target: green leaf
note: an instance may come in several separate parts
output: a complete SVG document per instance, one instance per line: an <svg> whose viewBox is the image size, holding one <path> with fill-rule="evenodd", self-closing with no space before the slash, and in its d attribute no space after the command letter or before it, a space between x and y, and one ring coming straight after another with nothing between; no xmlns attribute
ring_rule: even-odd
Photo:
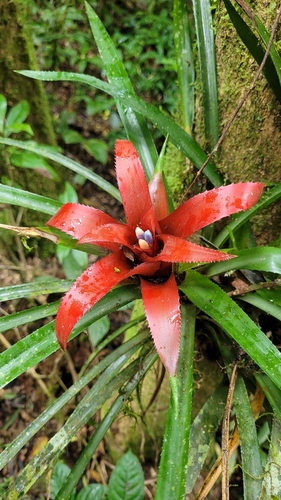
<svg viewBox="0 0 281 500"><path fill-rule="evenodd" d="M193 380L194 344L196 309L193 305L185 305L181 307L181 319L182 323L181 330L180 351L176 377L170 377L172 391L167 418L159 471L155 500L185 500L188 455L190 438Z"/></svg>
<svg viewBox="0 0 281 500"><path fill-rule="evenodd" d="M105 498L105 494L107 490L108 489L104 486L100 484L89 484L89 485L82 489L78 494L75 499L76 500L102 500Z"/></svg>
<svg viewBox="0 0 281 500"><path fill-rule="evenodd" d="M129 450L117 463L111 475L108 487L108 500L143 500L144 496L144 475L140 464L136 456Z"/></svg>
<svg viewBox="0 0 281 500"><path fill-rule="evenodd" d="M52 321L18 342L10 348L0 354L0 387L4 386L31 367L35 365L60 348L56 339L54 327L54 322ZM132 286L128 286L118 287L110 292L102 299L89 311L83 317L74 328L70 338L74 338L92 323L101 317L140 297L140 290Z"/></svg>
<svg viewBox="0 0 281 500"><path fill-rule="evenodd" d="M9 129L12 125L17 124L23 123L26 119L29 113L30 109L28 102L25 99L14 106L10 109L7 115L5 128Z"/></svg>
<svg viewBox="0 0 281 500"><path fill-rule="evenodd" d="M246 269L276 273L281 275L281 249L272 247L255 247L247 249L238 252L238 257L227 261L213 264L207 267L206 275L210 277L236 269Z"/></svg>
<svg viewBox="0 0 281 500"><path fill-rule="evenodd" d="M49 159L81 175L85 178L91 181L99 187L119 201L121 201L121 198L118 189L107 181L87 168L83 166L71 159L63 155L52 150L45 146L40 146L35 143L27 141L21 141L3 138L0 137L0 144L12 146L26 150L30 151L37 154Z"/></svg>
<svg viewBox="0 0 281 500"><path fill-rule="evenodd" d="M83 146L85 150L99 162L105 165L107 161L108 146L103 141L96 139L89 139L84 142Z"/></svg>
<svg viewBox="0 0 281 500"><path fill-rule="evenodd" d="M55 465L51 478L51 499L55 499L56 496L63 483L68 476L70 474L71 470L67 465L61 462L59 462ZM75 496L75 491L73 491L70 496L68 500L74 500Z"/></svg>
<svg viewBox="0 0 281 500"><path fill-rule="evenodd" d="M203 313L208 315L238 343L254 361L271 379L281 389L281 354L261 330L239 306L224 292L217 285L195 271L189 270L184 281L179 287L183 292Z"/></svg>
<svg viewBox="0 0 281 500"><path fill-rule="evenodd" d="M70 202L74 203L78 203L78 198L76 190L73 187L67 180L65 183L65 191L58 196L59 201L63 204Z"/></svg>
<svg viewBox="0 0 281 500"><path fill-rule="evenodd" d="M199 169L207 158L206 154L193 138L190 136L169 117L154 106L146 102L139 98L134 94L128 94L115 86L109 85L103 86L104 82L88 75L62 72L45 72L21 71L19 73L36 79L58 81L64 80L88 84L93 87L101 89L123 102L131 121L130 108L144 116L154 124L165 136L169 135L171 142L177 147L194 163L195 167ZM212 183L216 187L222 185L224 181L223 177L212 161L210 161L204 170L204 174ZM132 142L136 144L137 137ZM0 144L3 143L0 137Z"/></svg>
<svg viewBox="0 0 281 500"><path fill-rule="evenodd" d="M90 383L99 375L119 357L127 354L133 346L138 346L139 347L147 341L148 333L147 331L142 331L127 342L122 344L115 350L105 357L93 367L84 375L51 404L25 429L17 436L15 440L6 446L0 457L0 470L4 467L35 434L58 412L78 394L84 387ZM104 341L94 354L97 356L107 344ZM71 491L75 484L74 482L69 491ZM134 378L134 382L136 385L136 381ZM123 397L122 393L121 400ZM122 408L123 400L121 406ZM68 486L70 482L68 481Z"/></svg>
<svg viewBox="0 0 281 500"><path fill-rule="evenodd" d="M280 85L281 83L281 59L273 43L270 50L270 56L274 65L277 74L279 79ZM267 48L270 39L270 35L263 24L259 18L255 15L256 26L258 30L259 34L265 45Z"/></svg>
<svg viewBox="0 0 281 500"><path fill-rule="evenodd" d="M43 213L50 215L54 215L58 211L62 204L55 200L20 189L5 185L0 184L0 192L1 202L13 205L20 206L34 210Z"/></svg>
<svg viewBox="0 0 281 500"><path fill-rule="evenodd" d="M34 135L32 129L30 125L26 123L17 123L10 125L10 128L6 127L4 131L4 136L7 137L11 135L12 134L20 133L21 132L25 132L29 134L30 135Z"/></svg>
<svg viewBox="0 0 281 500"><path fill-rule="evenodd" d="M23 493L26 493L35 482L44 472L52 466L64 449L72 439L89 420L101 407L104 403L114 395L134 374L139 361L135 360L129 365L121 371L122 367L128 360L128 356L121 356L105 370L83 399L79 402L63 427L59 430L18 475L10 487L8 493L7 500L20 498ZM136 349L131 349L130 356L134 353Z"/></svg>
<svg viewBox="0 0 281 500"><path fill-rule="evenodd" d="M13 166L29 169L32 169L41 174L52 179L57 181L60 178L54 168L49 165L43 158L34 153L26 151L23 152L18 150L14 150L10 157L10 161Z"/></svg>
<svg viewBox="0 0 281 500"><path fill-rule="evenodd" d="M89 19L91 29L97 45L109 83L119 90L120 93L126 93L134 94L134 90L119 53L100 20L90 5L85 1L87 14ZM156 164L158 156L150 131L143 117L142 113L134 112L127 104L122 102L115 95L116 102L120 117L126 130L127 136L135 146L138 152L148 179L151 178L154 172L154 165Z"/></svg>
<svg viewBox="0 0 281 500"><path fill-rule="evenodd" d="M110 328L110 321L108 315L106 315L101 318L92 324L89 328L89 337L91 342L94 347L98 345L108 332Z"/></svg>
<svg viewBox="0 0 281 500"><path fill-rule="evenodd" d="M190 439L188 461L188 470L187 475L186 494L191 493L203 467L206 458L210 448L211 440L214 436L223 417L224 413L227 394L227 388L224 382L222 383L205 403L191 425Z"/></svg>
<svg viewBox="0 0 281 500"><path fill-rule="evenodd" d="M243 485L243 500L260 500L260 497L262 485L263 469L256 427L246 387L242 377L238 376L234 392L233 400L235 408L240 441L240 445L242 461Z"/></svg>
<svg viewBox="0 0 281 500"><path fill-rule="evenodd" d="M262 389L267 399L271 406L274 413L274 417L277 417L281 422L281 392L280 388L276 386L268 376L262 373L255 373L255 377L258 383Z"/></svg>
<svg viewBox="0 0 281 500"><path fill-rule="evenodd" d="M7 108L7 101L4 95L2 94L0 94L0 134L3 134L4 130L5 119Z"/></svg>
<svg viewBox="0 0 281 500"><path fill-rule="evenodd" d="M72 281L57 279L53 277L43 278L42 279L28 283L0 288L0 301L4 301L17 299L25 297L26 298L37 298L40 294L63 293L67 291L71 287Z"/></svg>
<svg viewBox="0 0 281 500"><path fill-rule="evenodd" d="M216 63L213 23L211 12L211 6L209 0L193 0L193 7L195 22L200 69L202 89L202 94L204 114L205 136L208 146L208 150L212 150L219 138L219 118L218 103L217 86Z"/></svg>
<svg viewBox="0 0 281 500"><path fill-rule="evenodd" d="M272 429L270 439L270 446L269 450L268 459L263 477L263 490L261 500L277 500L281 498L281 442L280 444L281 426L280 421L273 419L272 425Z"/></svg>
<svg viewBox="0 0 281 500"><path fill-rule="evenodd" d="M116 418L125 401L129 399L132 393L143 378L148 369L152 367L158 356L153 350L152 352L145 357L145 359L139 360L138 367L133 376L122 390L121 394L117 397L109 410L98 426L95 432L90 439L87 445L74 465L72 472L71 480L66 483L59 493L56 500L63 500L68 497L68 495L72 487L77 484L87 466L89 461L89 457L92 457L105 434ZM147 353L147 344L145 347Z"/></svg>
<svg viewBox="0 0 281 500"><path fill-rule="evenodd" d="M243 300L242 301L250 304L263 311L281 321L281 307L277 305L272 303L270 298L264 298L260 296L260 292L255 292L257 293L248 293L243 296L239 297L239 300ZM280 288L277 293L279 293L278 294L280 298ZM263 295L266 297L266 294Z"/></svg>
<svg viewBox="0 0 281 500"><path fill-rule="evenodd" d="M174 10L173 14L174 26L174 42L176 57L178 81L180 96L180 111L184 129L191 136L194 123L194 90L195 74L192 45L190 19L188 15L186 1L182 0L174 0Z"/></svg>
<svg viewBox="0 0 281 500"><path fill-rule="evenodd" d="M55 315L58 309L60 301L57 301L50 304L34 307L26 310L17 312L0 318L0 331L1 333L6 331L20 326L25 324L34 322L40 319Z"/></svg>

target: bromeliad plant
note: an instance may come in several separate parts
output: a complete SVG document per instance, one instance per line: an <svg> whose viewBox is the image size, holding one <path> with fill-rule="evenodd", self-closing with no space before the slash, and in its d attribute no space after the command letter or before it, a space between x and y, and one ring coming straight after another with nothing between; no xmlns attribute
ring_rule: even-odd
<svg viewBox="0 0 281 500"><path fill-rule="evenodd" d="M108 314L142 297L149 329L141 323L139 331L100 360L97 355L116 337L144 318L135 318L95 344L93 353L76 382L42 412L0 455L0 469L6 466L39 430L76 396L77 404L65 423L16 477L5 496L5 500L21 498L39 478L54 466L69 443L105 404L110 405L56 496L56 500L70 497L109 427L158 357L150 338L151 333L157 351L169 374L172 388L155 496L156 500L181 500L193 489L209 450L211 442L223 419L222 458L210 476L217 478L223 468L223 495L227 490L228 460L240 443L244 500L281 498L277 468L280 454L281 358L279 351L249 314L253 309L255 318L263 314L277 322L281 320L280 292L281 254L278 242L266 247L258 247L252 239L248 249L245 236L251 218L281 197L281 185L276 185L261 197L264 183L242 183L223 186L224 180L215 163L209 162L203 172L215 188L190 198L172 211L160 171L155 172L158 155L147 120L153 123L199 169L206 160L206 153L192 137L194 109L194 70L191 33L185 0L174 0L175 43L183 129L158 109L137 97L118 51L92 8L86 2L86 10L107 77L107 81L83 74L27 71L21 74L44 80L66 80L87 84L108 93L114 99L128 139L116 143L116 171L119 190L77 162L44 148L8 137L0 138L0 143L36 153L82 175L124 204L125 224L94 208L73 203L62 205L57 201L5 185L0 185L1 202L39 211L51 217L46 228L13 228L25 236L45 236L69 248L102 256L74 282L70 280L49 279L0 289L0 299L6 301L17 298L67 292L62 301L31 308L0 319L0 333L33 321L57 315L56 321L50 321L0 354L0 383L2 388L59 349L59 343L65 350L67 342ZM213 147L219 131L214 45L210 4L206 1L194 0L193 5L201 71L206 142ZM192 420L192 401L197 395L193 376L195 331L214 338L220 352L220 360L228 373L201 405L200 413ZM231 214L235 214L227 226L212 240L213 250L186 240L199 230ZM265 407L268 416L268 435L269 449L261 450L255 420ZM143 489L126 468L130 477L121 484L120 499L129 492L134 500L143 499ZM227 431L232 396L237 425L229 443ZM239 370L236 385L230 371L238 361L248 365L245 371ZM108 500L116 498L115 493L108 488ZM228 376L230 380L229 397L225 382ZM205 486L199 498L207 496ZM88 391L82 397L81 390L87 387ZM232 248L226 248L230 240Z"/></svg>
<svg viewBox="0 0 281 500"><path fill-rule="evenodd" d="M168 201L161 173L156 173L148 185L140 160L134 147L129 141L116 141L116 169L117 179L126 217L126 224L116 221L101 211L91 207L70 203L63 206L59 211L47 224L72 236L81 244L97 245L106 248L112 252L109 256L103 258L86 270L75 282L63 299L57 314L56 325L57 338L62 348L66 348L68 338L73 327L83 315L115 286L126 279L136 276L140 279L141 292L147 319L156 349L170 376L176 375L180 338L180 304L177 281L177 269L174 264L223 261L235 256L216 250L206 248L185 240L197 231L222 218L252 207L259 199L265 185L261 183L245 183L235 184L207 191L192 198L178 207L174 212L168 214Z"/></svg>

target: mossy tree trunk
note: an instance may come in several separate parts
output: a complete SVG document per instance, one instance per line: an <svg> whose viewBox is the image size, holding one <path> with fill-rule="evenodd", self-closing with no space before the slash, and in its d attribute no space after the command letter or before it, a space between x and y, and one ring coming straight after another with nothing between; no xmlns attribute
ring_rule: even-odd
<svg viewBox="0 0 281 500"><path fill-rule="evenodd" d="M1 0L0 5L0 91L6 98L10 107L23 100L27 100L30 106L30 114L27 120L30 124L34 133L33 139L41 144L56 145L56 140L52 122L51 114L42 82L30 79L15 73L15 70L26 69L38 70L36 59L31 37L26 22L28 2L24 0ZM0 175L12 176L22 188L36 193L57 198L57 193L62 190L62 182L56 182L37 173L33 170L8 167L5 155L1 162ZM64 169L55 165L61 181L65 175ZM29 219L26 223L30 223L34 221ZM17 134L14 138L22 138Z"/></svg>
<svg viewBox="0 0 281 500"><path fill-rule="evenodd" d="M222 144L218 164L228 181L234 182L249 181L261 181L275 184L281 181L281 106L262 74L247 100ZM250 86L258 68L257 64L246 49L230 21L222 1L216 17L216 36L220 121L222 130ZM281 219L280 202L273 206L261 214L256 222L255 230L260 242L265 243L280 236ZM271 32L277 9L270 9L270 4L264 0L258 0L254 5L255 14L259 16L269 32Z"/></svg>

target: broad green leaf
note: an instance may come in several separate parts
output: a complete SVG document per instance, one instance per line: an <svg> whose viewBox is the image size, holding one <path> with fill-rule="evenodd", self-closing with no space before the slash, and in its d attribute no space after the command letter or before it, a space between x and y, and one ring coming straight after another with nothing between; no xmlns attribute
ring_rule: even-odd
<svg viewBox="0 0 281 500"><path fill-rule="evenodd" d="M261 458L260 450L255 422L246 387L242 377L238 376L234 392L233 401L235 408L237 422L239 434L242 463L243 483L243 500L260 500L261 489L262 485L263 469Z"/></svg>
<svg viewBox="0 0 281 500"><path fill-rule="evenodd" d="M144 476L142 468L137 457L129 450L117 463L110 478L107 495L108 495L108 500L143 500L144 496Z"/></svg>
<svg viewBox="0 0 281 500"><path fill-rule="evenodd" d="M109 82L122 93L135 94L131 82L123 64L121 57L114 44L97 15L88 2L85 2L87 12L92 32L96 42L107 76ZM130 106L120 100L115 95L118 111L121 119L126 130L127 135L129 139L135 146L138 152L148 179L152 177L158 156L151 134L142 114L134 111Z"/></svg>
<svg viewBox="0 0 281 500"><path fill-rule="evenodd" d="M243 42L250 53L255 59L258 65L260 65L263 59L265 53L265 49L261 45L258 39L248 25L247 25L231 3L230 0L224 0L225 5L228 13L233 24L238 34ZM274 92L276 96L279 101L281 100L281 88L278 76L276 72L275 68L270 56L269 56L266 61L263 72L269 84Z"/></svg>
<svg viewBox="0 0 281 500"><path fill-rule="evenodd" d="M27 208L43 213L50 215L54 215L58 211L62 204L55 200L20 189L5 185L0 184L0 195L2 203L10 204Z"/></svg>
<svg viewBox="0 0 281 500"><path fill-rule="evenodd" d="M60 301L57 301L50 304L34 307L26 310L17 312L0 318L0 332L4 332L13 328L15 328L25 324L34 322L40 319L55 315L58 309Z"/></svg>
<svg viewBox="0 0 281 500"><path fill-rule="evenodd" d="M192 0L195 21L198 51L200 68L204 116L205 134L208 150L212 150L219 138L219 117L218 104L217 85L216 62L213 23L211 12L211 6L209 0Z"/></svg>
<svg viewBox="0 0 281 500"><path fill-rule="evenodd" d="M65 181L65 188L64 192L59 195L58 198L59 200L62 204L70 202L74 203L78 203L78 198L76 190L75 190L71 184L67 181L66 183Z"/></svg>
<svg viewBox="0 0 281 500"><path fill-rule="evenodd" d="M148 335L148 331L142 331L127 342L122 344L115 350L105 357L93 367L87 371L87 373L76 382L42 412L20 435L4 449L0 456L0 470L4 467L35 434L58 412L75 396L87 385L90 383L119 357L125 355L133 346L139 346L147 341ZM103 342L96 351L95 354L97 356L105 346L107 342Z"/></svg>
<svg viewBox="0 0 281 500"><path fill-rule="evenodd" d="M255 247L248 249L242 250L238 252L238 257L230 260L217 263L211 265L207 267L206 275L210 277L219 274L231 271L237 269L247 269L281 274L281 249L272 247Z"/></svg>
<svg viewBox="0 0 281 500"><path fill-rule="evenodd" d="M10 348L0 354L0 387L4 386L31 367L34 366L60 348L56 339L54 327L54 320L18 342ZM70 339L75 337L96 320L105 315L140 297L140 290L132 286L123 286L115 289L110 292L102 299L86 314L82 318L74 329Z"/></svg>
<svg viewBox="0 0 281 500"><path fill-rule="evenodd" d="M4 136L7 137L11 135L12 134L20 133L21 132L25 132L32 136L33 134L34 136L32 129L30 125L26 123L13 123L8 129L7 126L4 130Z"/></svg>
<svg viewBox="0 0 281 500"><path fill-rule="evenodd" d="M194 163L195 167L199 169L207 158L206 154L193 138L190 136L169 117L154 106L146 102L139 98L134 94L126 94L126 92L122 92L115 86L107 84L105 91L121 101L127 108L129 114L130 108L143 115L155 125L165 136L169 135L170 141L179 149ZM29 77L44 80L60 81L63 80L89 84L90 86L104 90L102 82L96 78L81 74L61 72L48 72L20 71L19 73ZM223 177L212 161L210 161L204 170L204 175L211 181L213 185L217 187L223 184Z"/></svg>
<svg viewBox="0 0 281 500"><path fill-rule="evenodd" d="M100 484L93 483L81 489L80 491L76 497L75 500L102 500L105 498L105 494L107 490L108 489L104 486Z"/></svg>
<svg viewBox="0 0 281 500"><path fill-rule="evenodd" d="M59 462L55 465L55 466L52 473L51 480L51 498L55 498L61 486L65 480L69 475L71 471L71 470L65 463ZM69 500L74 500L75 496L75 491L73 491L69 497Z"/></svg>
<svg viewBox="0 0 281 500"><path fill-rule="evenodd" d="M108 332L110 328L110 321L108 315L106 315L101 318L89 326L89 337L93 346L97 346L105 336Z"/></svg>
<svg viewBox="0 0 281 500"><path fill-rule="evenodd" d="M99 187L119 201L121 201L119 192L117 188L101 177L93 172L89 169L83 166L71 159L46 147L47 146L41 146L32 142L26 141L21 141L3 138L0 137L0 143L5 145L12 146L32 152L42 156L51 160L81 175L85 178L91 181Z"/></svg>
<svg viewBox="0 0 281 500"><path fill-rule="evenodd" d="M25 99L14 106L9 110L7 115L5 128L9 129L11 125L23 123L26 119L28 115L30 110L29 104Z"/></svg>
<svg viewBox="0 0 281 500"><path fill-rule="evenodd" d="M60 178L54 168L49 165L43 158L34 153L26 151L23 152L18 150L14 150L10 156L10 160L11 164L17 167L35 170L38 173L40 173L46 177L50 177L54 180L58 180Z"/></svg>
<svg viewBox="0 0 281 500"><path fill-rule="evenodd" d="M103 164L104 165L106 165L107 160L108 146L103 141L96 139L88 139L88 140L84 142L83 146L85 150L99 162Z"/></svg>
<svg viewBox="0 0 281 500"><path fill-rule="evenodd" d="M183 0L174 0L174 9L173 13L174 27L174 42L176 57L178 81L180 96L180 113L184 129L191 136L194 123L194 93L195 73L193 57L191 31L190 20L187 9L187 3Z"/></svg>
<svg viewBox="0 0 281 500"><path fill-rule="evenodd" d="M188 458L190 438L191 416L192 404L193 382L194 344L196 309L193 305L185 305L181 307L181 334L179 358L176 377L170 377L172 391L167 418L159 471L155 500L184 500L185 496Z"/></svg>
<svg viewBox="0 0 281 500"><path fill-rule="evenodd" d="M183 292L203 313L208 315L239 344L254 361L271 379L281 389L281 354L261 330L239 306L218 286L207 278L195 271L189 270L184 281L179 287Z"/></svg>
<svg viewBox="0 0 281 500"><path fill-rule="evenodd" d="M255 204L252 208L246 211L232 217L232 222L225 227L213 241L213 244L218 247L220 247L228 240L231 230L233 233L249 220L263 209L278 200L281 196L281 182L273 188L265 192L259 202Z"/></svg>
<svg viewBox="0 0 281 500"><path fill-rule="evenodd" d="M227 394L227 387L223 382L215 391L212 395L206 402L194 420L191 427L190 438L187 476L186 493L190 493L193 489L195 483L199 476L210 448L211 440L214 436L223 417L224 413Z"/></svg>
<svg viewBox="0 0 281 500"><path fill-rule="evenodd" d="M7 108L7 101L4 95L2 94L0 94L0 134L2 135L4 131L4 127L5 119Z"/></svg>

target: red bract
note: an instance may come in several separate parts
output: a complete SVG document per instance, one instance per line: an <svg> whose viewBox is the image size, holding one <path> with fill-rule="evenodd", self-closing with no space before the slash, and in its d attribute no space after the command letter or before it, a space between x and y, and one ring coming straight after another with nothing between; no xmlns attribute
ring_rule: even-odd
<svg viewBox="0 0 281 500"><path fill-rule="evenodd" d="M128 140L116 141L116 171L118 184L124 207L126 224L117 221L99 210L91 207L69 203L63 206L47 224L63 231L77 239L79 244L86 243L108 248L112 253L95 263L80 276L63 299L57 315L56 326L57 339L64 350L73 327L84 314L116 285L122 281L135 275L139 276L142 295L146 316L157 351L170 375L175 375L179 350L180 328L180 303L176 279L173 273L172 263L185 262L193 263L222 261L234 257L220 251L208 249L185 240L196 231L224 217L252 207L260 197L264 186L262 183L240 183L214 189L195 196L180 206L172 213L168 215L168 204L161 174L156 174L148 186L140 160L133 145Z"/></svg>

